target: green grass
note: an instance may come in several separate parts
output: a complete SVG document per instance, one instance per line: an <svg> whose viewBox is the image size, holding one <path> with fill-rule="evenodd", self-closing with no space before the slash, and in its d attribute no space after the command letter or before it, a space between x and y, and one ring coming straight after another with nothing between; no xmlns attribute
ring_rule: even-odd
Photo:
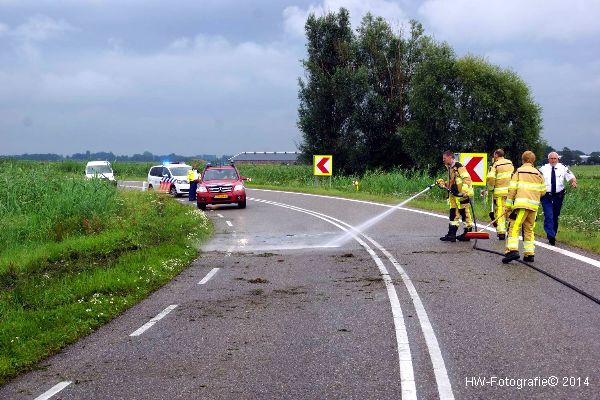
<svg viewBox="0 0 600 400"><path fill-rule="evenodd" d="M5 244L0 253L0 384L21 372L28 370L38 361L105 323L173 278L197 257L198 244L209 235L212 229L204 213L181 205L169 197L146 192L120 191L102 181L74 177L70 171L56 172L43 182L31 181L32 175L45 176L51 166L38 163L32 173L29 163L14 162L2 165L0 179L7 183L7 172L12 180L10 194L1 193L4 210L0 233Z"/></svg>
<svg viewBox="0 0 600 400"><path fill-rule="evenodd" d="M415 171L407 171L399 170L385 173L380 171L371 171L361 176L354 177L334 176L331 181L333 187L329 189L329 179L325 177L319 178L316 186L311 166L263 165L239 165L240 173L253 179L247 186L321 194L363 199L391 204L396 204L423 189L437 178ZM577 166L572 169L578 178L578 189L568 189L562 211L558 240L583 249L600 253L600 207L596 206L600 195L600 166ZM447 212L443 190L435 188L406 205L408 206L443 213ZM490 203L483 205L476 186L475 209L478 221L487 223ZM546 238L543 229L543 213L540 208L536 226L536 235L540 238ZM352 179L359 179L360 190L358 193L352 183Z"/></svg>

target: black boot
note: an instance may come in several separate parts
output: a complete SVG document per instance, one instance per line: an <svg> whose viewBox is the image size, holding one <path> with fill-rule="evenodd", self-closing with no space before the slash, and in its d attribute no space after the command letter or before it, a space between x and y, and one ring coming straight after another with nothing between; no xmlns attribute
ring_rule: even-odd
<svg viewBox="0 0 600 400"><path fill-rule="evenodd" d="M525 255L523 259L523 261L528 262L534 262L534 255Z"/></svg>
<svg viewBox="0 0 600 400"><path fill-rule="evenodd" d="M498 240L505 240L506 236L504 233L499 233L498 236Z"/></svg>
<svg viewBox="0 0 600 400"><path fill-rule="evenodd" d="M453 242L457 241L456 240L456 233L458 229L458 226L450 225L449 224L449 229L447 234L439 239L442 241Z"/></svg>
<svg viewBox="0 0 600 400"><path fill-rule="evenodd" d="M466 233L471 232L472 232L472 227L466 227L465 226L464 231L461 235L459 235L455 238L460 241L470 241L470 239L466 237Z"/></svg>
<svg viewBox="0 0 600 400"><path fill-rule="evenodd" d="M512 261L517 260L520 258L519 252L517 251L509 251L509 252L505 254L505 256L502 260L502 262L506 264Z"/></svg>

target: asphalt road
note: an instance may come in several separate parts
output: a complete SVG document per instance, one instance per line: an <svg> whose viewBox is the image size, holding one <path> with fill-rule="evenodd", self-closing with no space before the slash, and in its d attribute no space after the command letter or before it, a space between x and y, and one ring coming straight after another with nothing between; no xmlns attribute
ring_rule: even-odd
<svg viewBox="0 0 600 400"><path fill-rule="evenodd" d="M472 243L442 243L438 238L447 231L447 220L433 214L398 209L360 235L343 237L344 231L384 212L390 208L372 203L250 189L247 210L224 206L206 211L215 224L215 237L204 245L202 255L172 282L91 335L41 363L36 371L19 377L0 389L0 399L34 399L62 382L52 399L458 399L600 399L600 305L521 263L501 264L500 256L472 249ZM598 257L558 245L558 249L538 245L535 265L600 298L600 264ZM502 252L502 242L480 240L478 246Z"/></svg>

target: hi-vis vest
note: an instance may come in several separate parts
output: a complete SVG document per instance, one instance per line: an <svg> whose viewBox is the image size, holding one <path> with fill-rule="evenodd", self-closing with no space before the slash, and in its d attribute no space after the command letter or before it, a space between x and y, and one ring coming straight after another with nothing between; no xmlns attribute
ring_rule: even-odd
<svg viewBox="0 0 600 400"><path fill-rule="evenodd" d="M187 171L187 177L188 183L190 183L195 180L198 179L198 174L197 170L191 169Z"/></svg>
<svg viewBox="0 0 600 400"><path fill-rule="evenodd" d="M511 177L514 171L514 167L511 161L500 156L493 164L487 176L487 186L489 190L493 190L493 197L495 198L507 196Z"/></svg>
<svg viewBox="0 0 600 400"><path fill-rule="evenodd" d="M507 196L506 205L515 209L526 209L534 211L538 211L541 196L546 193L546 189L544 179L541 173L529 163L525 163L515 171L510 181L508 197Z"/></svg>
<svg viewBox="0 0 600 400"><path fill-rule="evenodd" d="M456 162L449 168L448 177L448 189L452 190L452 185L456 184L459 193L472 198L473 196L473 189L471 185L472 182L469 174L464 166L458 162Z"/></svg>

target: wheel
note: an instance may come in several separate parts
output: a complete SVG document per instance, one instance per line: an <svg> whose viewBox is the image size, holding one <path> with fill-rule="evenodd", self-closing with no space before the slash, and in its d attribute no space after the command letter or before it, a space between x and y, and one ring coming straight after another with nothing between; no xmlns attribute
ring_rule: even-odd
<svg viewBox="0 0 600 400"><path fill-rule="evenodd" d="M197 203L197 208L201 210L206 210L206 206L207 208L206 204L202 203Z"/></svg>
<svg viewBox="0 0 600 400"><path fill-rule="evenodd" d="M176 187L173 183L170 187L169 192L170 195L174 197L178 197L178 195Z"/></svg>
<svg viewBox="0 0 600 400"><path fill-rule="evenodd" d="M239 209L243 209L246 208L246 201L244 200L243 202L239 202L237 205Z"/></svg>
<svg viewBox="0 0 600 400"><path fill-rule="evenodd" d="M153 191L154 189L152 185L150 184L147 189L149 191Z"/></svg>

